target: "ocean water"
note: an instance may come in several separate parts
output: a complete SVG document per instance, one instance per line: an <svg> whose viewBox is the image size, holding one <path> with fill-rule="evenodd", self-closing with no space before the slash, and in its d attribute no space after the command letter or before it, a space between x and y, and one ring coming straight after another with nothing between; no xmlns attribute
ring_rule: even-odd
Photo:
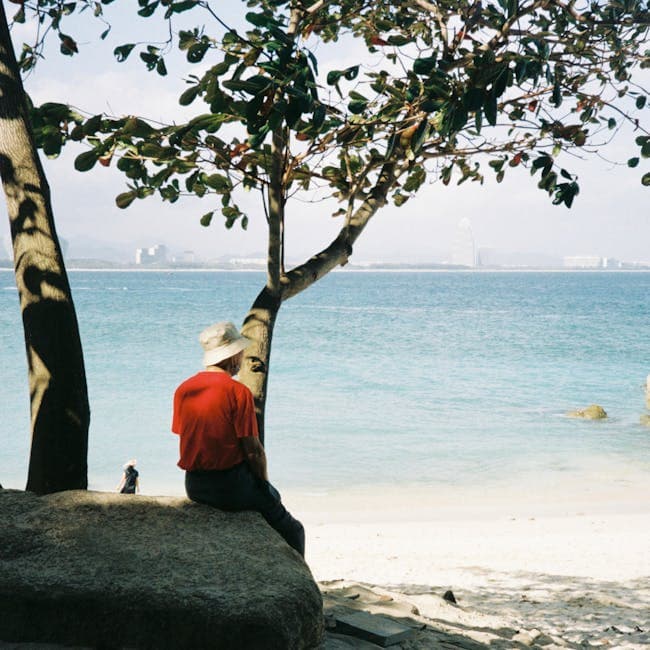
<svg viewBox="0 0 650 650"><path fill-rule="evenodd" d="M333 273L281 307L273 343L267 412L267 447L271 479L283 489L313 491L380 484L485 486L514 483L533 475L551 482L589 468L618 476L650 470L650 430L638 423L645 410L644 385L650 370L650 272L345 272ZM70 271L70 278L82 336L92 413L89 447L89 483L91 488L112 490L119 481L124 460L136 457L144 493L182 494L183 474L177 467L177 439L170 431L171 401L176 384L200 369L199 330L220 319L241 321L264 281L264 274L253 272L106 272ZM25 355L17 294L11 272L0 272L0 410L0 482L6 487L24 488L29 451L29 411ZM591 422L567 418L566 411L600 403L610 415L607 421Z"/></svg>

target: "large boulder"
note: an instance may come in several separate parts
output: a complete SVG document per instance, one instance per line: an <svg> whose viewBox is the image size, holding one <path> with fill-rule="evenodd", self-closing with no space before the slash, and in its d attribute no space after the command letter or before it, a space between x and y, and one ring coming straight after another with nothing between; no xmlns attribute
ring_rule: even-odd
<svg viewBox="0 0 650 650"><path fill-rule="evenodd" d="M600 419L606 419L608 416L604 409L599 405L593 404L583 409L570 412L567 415L570 417L580 418L593 420Z"/></svg>
<svg viewBox="0 0 650 650"><path fill-rule="evenodd" d="M69 644L96 648L217 649L300 649L317 647L322 639L322 596L302 558L255 512L227 513L180 498L139 496L80 491L71 491L40 497L21 491L0 490L0 640L12 642L22 641Z"/></svg>

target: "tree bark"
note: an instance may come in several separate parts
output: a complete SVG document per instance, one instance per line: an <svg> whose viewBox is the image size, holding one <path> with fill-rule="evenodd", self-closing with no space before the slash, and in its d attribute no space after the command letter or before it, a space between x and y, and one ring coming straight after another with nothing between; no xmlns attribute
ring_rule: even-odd
<svg viewBox="0 0 650 650"><path fill-rule="evenodd" d="M0 2L0 174L6 199L12 237L16 283L19 294L27 354L31 415L31 449L27 485L27 490L42 494L71 489L86 489L89 410L85 370L77 320L53 218L49 188L33 141L25 94L10 37L4 6Z"/></svg>
<svg viewBox="0 0 650 650"><path fill-rule="evenodd" d="M271 293L266 285L259 294L244 321L242 333L253 341L246 352L246 358L239 375L239 379L251 390L255 401L256 413L260 438L263 444L265 435L265 409L272 339L275 322L281 303L280 297Z"/></svg>

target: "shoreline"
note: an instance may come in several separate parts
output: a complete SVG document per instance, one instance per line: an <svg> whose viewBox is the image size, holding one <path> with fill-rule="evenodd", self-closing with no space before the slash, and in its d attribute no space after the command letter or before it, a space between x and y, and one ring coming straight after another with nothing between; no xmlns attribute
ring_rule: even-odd
<svg viewBox="0 0 650 650"><path fill-rule="evenodd" d="M650 273L650 267L617 269L541 268L441 268L415 267L394 268L390 267L356 268L334 268L331 273L430 273L495 274L537 273L598 274L627 274ZM70 273L131 273L166 273L253 273L266 274L266 268L246 268L230 269L210 267L200 268L180 268L172 267L150 268L125 267L121 268L104 267L70 267L65 270ZM0 272L6 272L14 274L14 269L10 267L0 267Z"/></svg>

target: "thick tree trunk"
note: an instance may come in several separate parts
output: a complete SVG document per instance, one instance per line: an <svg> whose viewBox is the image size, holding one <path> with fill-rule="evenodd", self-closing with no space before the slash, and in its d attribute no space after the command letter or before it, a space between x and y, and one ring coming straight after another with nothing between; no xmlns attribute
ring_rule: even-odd
<svg viewBox="0 0 650 650"><path fill-rule="evenodd" d="M20 300L27 354L31 410L31 427L32 439L27 489L40 494L87 487L87 450L89 411L85 371L77 321L60 247L54 226L49 189L33 141L27 113L26 99L10 38L4 6L0 2L0 171L11 226L16 280Z"/></svg>

